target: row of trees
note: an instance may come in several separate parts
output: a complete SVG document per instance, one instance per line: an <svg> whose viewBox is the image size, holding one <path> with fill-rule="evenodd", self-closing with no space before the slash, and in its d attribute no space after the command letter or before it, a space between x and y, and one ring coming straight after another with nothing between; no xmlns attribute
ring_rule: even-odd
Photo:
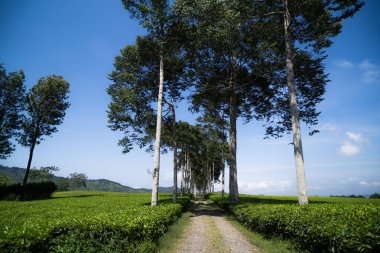
<svg viewBox="0 0 380 253"><path fill-rule="evenodd" d="M42 167L38 169L36 168L31 168L28 178L28 183L36 183L55 182L57 186L57 191L79 190L85 188L86 188L86 181L89 179L85 173L79 173L75 172L70 174L69 177L64 178L60 177L55 177L54 172L59 171L59 168L55 166L48 166L46 167ZM11 176L4 175L0 175L0 185L9 185L16 184L18 180Z"/></svg>
<svg viewBox="0 0 380 253"><path fill-rule="evenodd" d="M157 205L160 151L162 144L170 146L174 151L174 199L176 194L176 181L178 158L177 151L179 140L178 127L175 117L176 105L187 95L192 111L218 117L208 117L207 122L226 120L228 124L222 123L223 134L227 129L229 150L228 155L223 155L223 159L227 158L230 169L230 181L229 190L231 203L238 203L238 194L236 156L236 122L239 117L248 122L253 119L262 121L266 129L266 137L280 137L285 133L292 133L296 168L299 204L308 204L304 172L304 166L300 126L300 120L309 126L309 135L319 131L312 129L318 122L317 104L322 101L328 79L323 62L327 56L323 50L332 45L332 38L341 33L343 20L351 16L361 8L363 2L356 0L306 0L302 1L280 0L259 0L255 1L237 0L178 0L174 1L122 0L123 5L140 23L147 31L147 35L137 37L135 44L125 47L115 59L114 70L109 77L113 82L107 90L112 100L109 106L108 116L111 130L122 130L126 135L119 143L127 153L135 142L141 147L154 142L154 152L152 206ZM204 158L199 154L191 158L182 147L186 162ZM208 169L209 163L206 155L206 161L201 166L203 175ZM172 135L171 142L164 143L166 134ZM153 102L157 102L157 110L153 109ZM171 132L166 131L171 123ZM204 140L209 140L207 134Z"/></svg>
<svg viewBox="0 0 380 253"><path fill-rule="evenodd" d="M88 179L87 175L83 173L79 173L75 172L69 175L69 177L65 178L59 178L56 182L57 186L57 190L61 191L76 190L86 188L86 182ZM29 182L53 182L54 172L60 171L59 170L59 168L55 166L49 166L47 167L42 167L39 169L34 168L30 170L29 178Z"/></svg>
<svg viewBox="0 0 380 253"><path fill-rule="evenodd" d="M52 75L39 79L37 83L27 92L24 84L25 76L22 70L8 74L0 63L0 159L6 159L15 149L14 139L23 146L29 148L29 156L25 176L23 182L23 186L27 183L32 161L35 146L39 144L46 136L50 136L54 133L58 131L57 126L63 122L66 110L70 105L68 101L69 84L62 76Z"/></svg>

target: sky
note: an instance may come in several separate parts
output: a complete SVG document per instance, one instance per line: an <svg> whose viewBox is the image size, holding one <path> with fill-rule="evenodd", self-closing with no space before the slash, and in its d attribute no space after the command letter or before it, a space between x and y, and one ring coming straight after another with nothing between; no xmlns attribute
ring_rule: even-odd
<svg viewBox="0 0 380 253"><path fill-rule="evenodd" d="M32 167L57 166L61 169L56 175L67 176L74 172L84 172L91 179L105 178L133 187L152 188L152 176L147 172L153 168L153 155L137 148L125 155L117 144L121 133L111 131L107 126L107 107L110 101L105 89L112 83L107 77L113 68L114 59L126 45L134 43L136 36L146 33L121 5L121 0L0 0L0 61L8 72L23 70L26 76L25 84L29 90L41 78L51 74L61 75L70 82L70 107L67 111L63 124L58 127L59 131L36 147L33 158ZM330 79L324 101L318 106L321 111L319 127L320 133L310 137L304 125L302 134L308 195L326 195L370 194L380 191L380 36L378 28L380 21L380 0L367 0L365 5L353 18L343 21L343 32L334 39L334 45L327 50L328 57L324 64ZM274 195L296 195L296 178L292 143L290 134L281 139L263 140L265 131L259 122L244 123L238 120L237 151L238 181L240 193ZM17 145L11 157L0 161L0 165L26 167L29 149ZM172 152L161 156L160 186L172 186ZM186 104L182 103L177 114L179 120L192 121L195 116L188 113ZM226 180L228 192L228 175ZM221 188L217 183L216 190Z"/></svg>

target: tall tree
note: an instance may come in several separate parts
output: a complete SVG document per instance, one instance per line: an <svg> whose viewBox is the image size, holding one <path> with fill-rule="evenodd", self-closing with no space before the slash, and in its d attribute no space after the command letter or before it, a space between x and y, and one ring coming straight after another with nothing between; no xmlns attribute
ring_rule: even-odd
<svg viewBox="0 0 380 253"><path fill-rule="evenodd" d="M159 52L157 56L159 60L159 71L158 78L159 82L158 87L157 112L156 128L154 153L153 176L153 181L151 205L153 206L157 206L159 181L160 157L161 131L162 117L162 108L164 84L164 48L166 33L171 22L171 12L170 1L166 0L122 0L124 8L128 10L133 18L137 18L142 26L148 30L148 36L155 40L159 45Z"/></svg>
<svg viewBox="0 0 380 253"><path fill-rule="evenodd" d="M2 64L0 64L0 159L4 159L8 157L15 149L13 143L12 145L11 139L16 136L18 130L19 130L21 118L21 112L23 111L25 96L25 92L24 81L25 77L23 71L14 72L7 74Z"/></svg>
<svg viewBox="0 0 380 253"><path fill-rule="evenodd" d="M37 145L42 141L45 136L49 136L58 131L57 126L62 124L66 110L70 105L68 101L69 84L62 76L51 75L46 77L39 79L36 85L33 86L26 96L26 115L22 120L21 127L22 131L18 140L21 145L30 148L29 156L26 173L23 182L24 186L27 182L35 147Z"/></svg>
<svg viewBox="0 0 380 253"><path fill-rule="evenodd" d="M353 15L361 8L363 2L356 0L311 0L299 1L277 0L275 1L266 1L268 9L266 9L267 15L263 15L261 21L266 20L267 24L276 24L283 27L283 38L276 38L277 42L282 41L283 46L278 53L283 52L283 60L285 64L287 92L282 94L288 96L288 113L284 109L284 97L282 97L276 112L281 114L277 127L269 127L268 132L274 135L286 131L292 131L297 180L298 199L300 204L307 204L308 200L306 186L303 154L301 137L300 120L311 126L318 124L317 116L320 114L316 109L316 104L323 100L322 97L325 91L325 86L328 81L327 76L324 72L323 61L326 57L324 49L332 45L332 38L338 35L342 29L342 20ZM266 41L270 41L274 37L269 36ZM313 130L309 134L313 134L318 131ZM277 32L273 34L281 34L276 27Z"/></svg>
<svg viewBox="0 0 380 253"><path fill-rule="evenodd" d="M229 134L230 196L231 203L238 202L237 164L236 160L237 138L236 121L240 117L248 121L260 115L261 108L266 108L270 106L271 89L270 82L264 74L264 58L268 53L257 36L262 33L259 28L252 26L252 20L247 19L246 10L241 8L241 1L202 1L178 0L176 4L176 9L183 17L183 22L196 31L193 39L194 43L187 47L189 58L188 74L195 86L195 92L192 99L195 111L206 109L211 106L221 111L229 120Z"/></svg>
<svg viewBox="0 0 380 253"><path fill-rule="evenodd" d="M55 166L49 166L47 167L41 167L40 169L36 169L36 168L30 170L29 179L32 182L51 182L53 179L54 174L53 172L59 171L59 168Z"/></svg>
<svg viewBox="0 0 380 253"><path fill-rule="evenodd" d="M71 187L75 189L86 188L86 182L88 179L87 175L84 173L79 173L75 172L70 174L69 183Z"/></svg>
<svg viewBox="0 0 380 253"><path fill-rule="evenodd" d="M226 148L227 144L227 139L225 134L217 128L212 128L211 125L215 123L215 119L212 123L207 119L203 118L200 120L201 124L191 125L186 122L177 122L177 138L179 150L178 160L182 171L183 182L182 183L182 191L192 192L194 194L198 192L211 192L212 188L213 182L218 180L224 167L224 162L226 158L223 154L222 150Z"/></svg>
<svg viewBox="0 0 380 253"><path fill-rule="evenodd" d="M157 126L154 121L157 117L158 111L153 108L152 104L158 101L159 87L159 81L156 77L159 70L159 60L156 56L159 54L160 44L151 37L145 36L143 37L137 37L135 45L126 46L121 52L122 55L115 57L114 70L109 77L113 82L109 87L107 91L111 98L108 114L110 128L115 131L118 130L123 131L124 137L119 141L119 145L123 146L123 152L127 154L133 147L133 143L138 144L140 148L148 146L148 151L154 152L160 149L156 149L152 142L154 143ZM165 48L166 53L164 59L166 63L164 67L166 77L163 83L163 88L165 92L162 97L162 109L169 111L163 118L160 136L160 147L161 151L165 152L167 148L172 148L175 152L175 139L173 136L175 129L175 113L176 105L182 98L182 92L185 88L181 80L181 76L184 67L183 60L179 56L178 48L175 42L171 42L169 47ZM173 157L173 163L177 159ZM176 165L174 164L174 170L176 170ZM173 194L173 201L176 197ZM152 196L156 196L155 192ZM176 173L172 176L175 177Z"/></svg>

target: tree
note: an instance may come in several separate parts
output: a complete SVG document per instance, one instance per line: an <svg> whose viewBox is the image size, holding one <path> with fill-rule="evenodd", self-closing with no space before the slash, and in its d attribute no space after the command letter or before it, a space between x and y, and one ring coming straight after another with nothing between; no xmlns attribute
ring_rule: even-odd
<svg viewBox="0 0 380 253"><path fill-rule="evenodd" d="M4 159L8 157L14 150L14 144L12 144L11 139L16 136L17 132L20 127L20 123L21 113L23 109L25 97L25 92L24 81L25 77L23 71L14 72L7 74L2 64L0 64L0 159Z"/></svg>
<svg viewBox="0 0 380 253"><path fill-rule="evenodd" d="M8 185L12 183L12 181L8 176L4 175L0 175L0 185Z"/></svg>
<svg viewBox="0 0 380 253"><path fill-rule="evenodd" d="M35 169L31 169L30 171L29 178L31 182L48 182L53 180L53 176L54 176L53 172L59 171L59 168L55 166L50 166L46 167L41 167L39 170Z"/></svg>
<svg viewBox="0 0 380 253"><path fill-rule="evenodd" d="M69 107L68 97L69 89L69 83L60 76L51 75L46 77L39 79L36 85L33 86L26 96L26 115L22 120L21 127L22 131L18 140L21 145L30 148L29 157L25 176L23 182L24 186L27 182L30 170L35 146L41 142L45 136L49 136L58 131L57 126L62 124L65 114L66 109Z"/></svg>
<svg viewBox="0 0 380 253"><path fill-rule="evenodd" d="M370 194L369 198L375 198L380 199L380 194L379 193L375 193L371 195Z"/></svg>
<svg viewBox="0 0 380 253"><path fill-rule="evenodd" d="M224 167L224 162L226 158L223 154L223 148L225 149L227 145L227 138L225 134L217 128L213 128L212 126L216 126L216 119L212 122L206 117L198 120L202 124L191 125L186 122L179 121L176 126L177 132L178 156L178 164L182 171L181 186L181 194L192 192L195 196L198 192L208 193L213 191L213 182L217 181Z"/></svg>
<svg viewBox="0 0 380 253"><path fill-rule="evenodd" d="M56 184L57 184L57 191L68 191L70 186L70 182L69 178L62 178L58 180Z"/></svg>
<svg viewBox="0 0 380 253"><path fill-rule="evenodd" d="M276 73L267 73L268 62L266 58L270 53L260 39L263 34L259 27L252 26L253 20L245 13L246 9L241 7L242 1L197 1L181 0L176 2L176 9L185 24L195 30L192 44L187 47L189 58L188 74L195 87L195 92L192 97L192 102L194 111L207 110L211 107L229 119L229 154L230 176L230 202L234 204L238 201L237 166L236 152L237 146L237 134L236 121L240 117L248 121L252 119L261 117L262 109L271 107L270 100L273 93L269 78Z"/></svg>
<svg viewBox="0 0 380 253"><path fill-rule="evenodd" d="M279 51L283 51L284 61L286 64L286 79L289 112L287 114L284 109L283 97L277 110L282 116L279 122L280 126L276 129L269 127L267 132L276 135L274 132L292 131L297 180L298 199L300 204L307 204L308 200L306 188L304 161L301 137L300 119L310 125L316 125L318 121L317 117L319 114L316 109L316 104L323 100L322 96L325 91L325 86L328 81L327 76L324 72L323 61L326 57L323 49L332 45L332 38L336 36L341 32L342 26L341 21L346 18L350 17L362 7L363 2L356 0L329 0L325 1L319 0L294 1L284 0L279 1L268 1L266 12L269 15L264 15L261 21L273 24L283 25L283 39L276 38L277 41L283 41L284 48ZM318 131L313 131L309 134L313 134Z"/></svg>
<svg viewBox="0 0 380 253"><path fill-rule="evenodd" d="M77 173L75 172L70 174L69 183L70 181L70 186L74 189L80 189L82 187L86 187L86 182L88 179L87 175L84 173Z"/></svg>
<svg viewBox="0 0 380 253"><path fill-rule="evenodd" d="M153 206L157 206L158 197L160 156L161 133L162 113L162 106L164 83L164 47L167 28L170 24L170 13L171 9L169 5L169 1L165 0L122 0L125 9L126 9L130 12L132 17L137 18L142 26L148 30L148 36L155 40L159 45L159 52L157 56L159 60L159 76L157 108L156 134L155 139L153 173L153 181L151 205Z"/></svg>

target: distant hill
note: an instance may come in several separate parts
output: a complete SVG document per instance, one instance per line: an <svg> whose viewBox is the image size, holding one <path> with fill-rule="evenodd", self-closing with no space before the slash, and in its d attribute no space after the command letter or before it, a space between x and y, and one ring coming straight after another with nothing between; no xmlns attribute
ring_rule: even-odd
<svg viewBox="0 0 380 253"><path fill-rule="evenodd" d="M147 192L151 192L151 189L142 188L138 189L133 188L128 186L125 186L119 183L110 180L104 179L97 179L95 180L91 179L86 182L86 190L91 191L104 191L121 192L142 193ZM21 183L24 177L26 169L21 168L17 167L9 167L0 165L0 176L4 175L11 179L15 183ZM159 187L159 192L172 192L172 187ZM56 182L64 177L60 177L54 176L52 181Z"/></svg>
<svg viewBox="0 0 380 253"><path fill-rule="evenodd" d="M98 179L96 180L90 180L86 181L86 190L95 191L102 191L123 192L128 192L137 193L150 192L150 190L148 189L136 189L126 186L123 185L119 183L105 179Z"/></svg>

